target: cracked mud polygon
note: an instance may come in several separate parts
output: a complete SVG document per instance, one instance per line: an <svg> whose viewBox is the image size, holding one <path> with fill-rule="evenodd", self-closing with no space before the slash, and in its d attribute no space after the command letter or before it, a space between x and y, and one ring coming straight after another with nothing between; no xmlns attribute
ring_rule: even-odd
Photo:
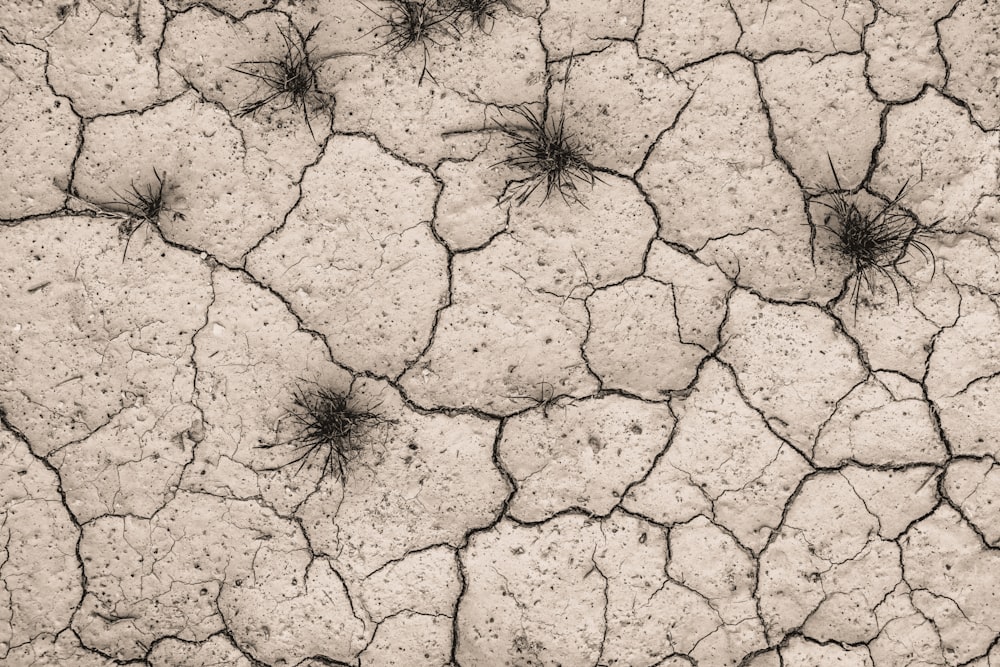
<svg viewBox="0 0 1000 667"><path fill-rule="evenodd" d="M863 667L1000 665L1000 5L992 0L479 0L6 0L0 7L0 658L2 666L292 667L351 666Z"/></svg>

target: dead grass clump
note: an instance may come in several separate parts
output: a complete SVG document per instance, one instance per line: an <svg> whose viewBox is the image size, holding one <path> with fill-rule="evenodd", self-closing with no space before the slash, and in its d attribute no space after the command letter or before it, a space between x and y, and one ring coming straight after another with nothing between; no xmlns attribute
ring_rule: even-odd
<svg viewBox="0 0 1000 667"><path fill-rule="evenodd" d="M450 6L455 12L457 22L467 21L469 26L487 34L491 34L498 12L503 11L512 12L516 10L516 6L509 0L450 0Z"/></svg>
<svg viewBox="0 0 1000 667"><path fill-rule="evenodd" d="M280 470L298 463L297 473L308 465L318 465L321 478L331 475L338 480L344 480L350 463L356 459L363 450L366 435L370 429L391 422L369 409L360 407L349 395L323 386L310 383L301 383L292 392L292 406L282 418L290 422L295 432L289 439L259 446L265 449L280 449L289 452L286 460L266 470Z"/></svg>
<svg viewBox="0 0 1000 667"><path fill-rule="evenodd" d="M153 171L156 182L155 187L150 181L143 187L137 186L134 180L130 183L129 189L123 195L113 191L118 199L107 203L104 207L122 209L126 215L119 221L119 237L126 239L123 257L124 262L131 239L141 225L148 224L158 229L158 222L161 214L166 208L164 201L165 175L161 175L154 166Z"/></svg>
<svg viewBox="0 0 1000 667"><path fill-rule="evenodd" d="M896 278L906 279L899 271L899 266L907 259L911 249L917 251L936 269L936 258L924 240L936 223L924 225L911 213L898 205L905 195L909 180L904 184L893 198L877 208L862 209L851 192L843 189L831 160L831 166L837 188L820 191L818 203L830 210L821 229L832 237L830 247L850 262L854 281L850 301L854 305L855 318L862 287L873 295L879 278L887 280L892 287L898 304L900 298Z"/></svg>
<svg viewBox="0 0 1000 667"><path fill-rule="evenodd" d="M414 48L422 49L423 63L418 86L427 75L433 80L433 75L428 71L429 45L441 45L439 39L443 37L457 37L457 27L455 21L459 10L434 0L385 0L383 12L377 11L360 0L356 0L381 21L371 32L384 30L385 34L379 47L384 48L394 56Z"/></svg>
<svg viewBox="0 0 1000 667"><path fill-rule="evenodd" d="M566 203L581 203L579 195L581 185L585 184L591 187L600 179L588 160L588 156L574 136L566 131L564 114L560 111L557 119L550 119L547 112L538 116L528 105L519 105L511 111L521 122L516 124L494 120L497 129L510 139L513 154L498 163L514 168L525 170L530 175L525 179L511 184L500 198L499 203L514 201L518 206L527 201L535 191L544 185L543 203L554 193L558 193Z"/></svg>
<svg viewBox="0 0 1000 667"><path fill-rule="evenodd" d="M67 193L70 198L82 205L93 215L118 220L119 238L126 241L122 259L124 264L132 237L142 227L146 225L160 232L159 222L162 214L170 210L165 201L169 185L166 175L152 167L155 183L151 180L140 186L133 178L128 189L123 194L111 189L117 199L100 203L91 202L77 196L71 192ZM174 217L184 219L183 213L173 212Z"/></svg>
<svg viewBox="0 0 1000 667"><path fill-rule="evenodd" d="M315 138L310 118L310 109L328 108L330 98L318 89L317 68L320 63L314 59L314 49L309 44L321 24L316 23L305 36L293 25L286 29L278 27L284 43L284 53L277 59L239 62L239 67L230 67L231 70L257 79L263 89L263 94L243 104L237 111L237 115L253 117L271 104L276 112L292 108L300 109L311 135Z"/></svg>

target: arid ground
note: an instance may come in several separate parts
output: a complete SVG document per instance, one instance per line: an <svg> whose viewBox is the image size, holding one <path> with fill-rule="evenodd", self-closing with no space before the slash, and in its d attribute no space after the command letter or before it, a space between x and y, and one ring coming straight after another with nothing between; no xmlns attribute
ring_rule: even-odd
<svg viewBox="0 0 1000 667"><path fill-rule="evenodd" d="M1000 667L1000 5L995 0L3 0L0 20L0 664L11 667L78 666L778 667Z"/></svg>

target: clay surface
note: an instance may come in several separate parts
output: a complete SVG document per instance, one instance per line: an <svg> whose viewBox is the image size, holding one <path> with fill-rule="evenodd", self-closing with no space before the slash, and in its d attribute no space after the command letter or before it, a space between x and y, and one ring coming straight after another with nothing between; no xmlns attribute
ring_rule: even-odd
<svg viewBox="0 0 1000 667"><path fill-rule="evenodd" d="M10 0L0 3L0 667L1000 667L1000 6L991 0ZM851 243L848 222L896 235L876 249Z"/></svg>

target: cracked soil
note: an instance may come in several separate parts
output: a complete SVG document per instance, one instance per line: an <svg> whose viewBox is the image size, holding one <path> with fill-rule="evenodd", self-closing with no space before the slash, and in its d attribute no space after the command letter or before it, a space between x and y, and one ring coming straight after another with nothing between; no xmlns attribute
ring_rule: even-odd
<svg viewBox="0 0 1000 667"><path fill-rule="evenodd" d="M7 0L0 2L0 666L363 667L1000 667L1000 5L994 0ZM303 451L292 398L303 388L321 387L375 416L352 430L343 475L324 470L323 456L343 438ZM572 146L575 170L549 194L537 163L512 158L532 116ZM882 209L905 229L866 266L852 254L836 207L862 217Z"/></svg>

